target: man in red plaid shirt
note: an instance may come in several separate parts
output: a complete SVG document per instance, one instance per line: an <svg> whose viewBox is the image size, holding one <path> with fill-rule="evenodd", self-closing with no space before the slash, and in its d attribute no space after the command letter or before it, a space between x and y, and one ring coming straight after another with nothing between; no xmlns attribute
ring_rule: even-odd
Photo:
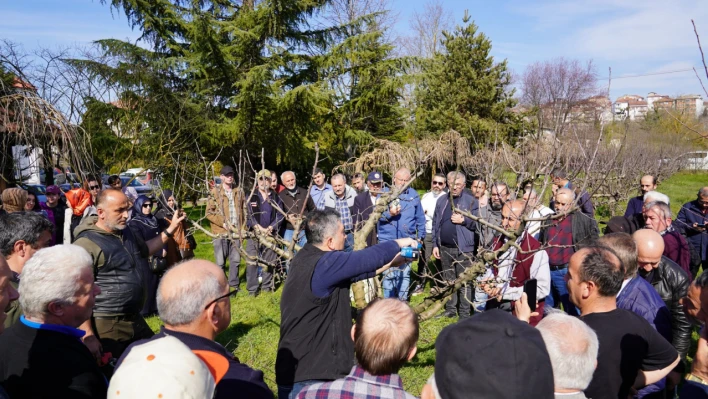
<svg viewBox="0 0 708 399"><path fill-rule="evenodd" d="M297 399L414 399L415 397L404 390L398 371L404 364L416 355L419 326L417 316L407 303L393 298L373 301L362 311L352 329L352 337L354 341L357 364L346 377L334 381L309 385L297 394Z"/></svg>

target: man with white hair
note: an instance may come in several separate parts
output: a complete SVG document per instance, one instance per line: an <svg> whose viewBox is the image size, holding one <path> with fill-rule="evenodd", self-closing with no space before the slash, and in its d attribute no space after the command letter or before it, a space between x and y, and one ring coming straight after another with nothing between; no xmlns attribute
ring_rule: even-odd
<svg viewBox="0 0 708 399"><path fill-rule="evenodd" d="M342 174L335 174L331 179L331 184L332 190L324 195L324 205L325 209L332 209L337 211L341 216L341 220L345 230L346 238L344 252L352 252L354 245L354 223L355 223L351 209L354 203L357 194L355 190L346 184L346 177Z"/></svg>
<svg viewBox="0 0 708 399"><path fill-rule="evenodd" d="M92 257L82 248L74 245L60 245L40 250L25 264L19 288L21 305L24 313L19 322L8 329L0 338L0 383L12 398L106 398L107 382L90 352L80 339L86 333L77 328L90 318L96 297L101 291L94 281Z"/></svg>
<svg viewBox="0 0 708 399"><path fill-rule="evenodd" d="M159 333L148 340L141 340L127 348L117 365L118 369L131 351L142 344L155 341L166 336L173 336L189 347L193 351L213 352L226 358L229 363L228 371L217 385L216 399L241 397L248 398L265 398L272 399L273 395L263 380L263 373L239 362L232 353L213 340L217 335L227 329L231 321L231 312L230 299L238 290L230 291L224 274L220 267L211 262L203 260L191 260L172 267L162 278L157 292L157 305L160 318L164 325Z"/></svg>
<svg viewBox="0 0 708 399"><path fill-rule="evenodd" d="M692 274L690 269L691 261L690 247L687 241L672 225L672 213L668 204L663 202L653 201L645 204L643 210L643 216L645 220L645 227L653 230L660 234L665 242L663 255L675 262L677 264L692 277Z"/></svg>
<svg viewBox="0 0 708 399"><path fill-rule="evenodd" d="M643 197L644 201L644 203L643 201L644 206L650 202L656 201L663 202L670 205L670 201L668 196L664 194L657 191L648 191L650 192L645 193Z"/></svg>
<svg viewBox="0 0 708 399"><path fill-rule="evenodd" d="M540 331L550 358L553 371L555 399L585 399L586 397L583 392L589 385L592 380L597 363L599 345L597 334L586 324L577 318L558 312L547 316L537 325L537 329Z"/></svg>

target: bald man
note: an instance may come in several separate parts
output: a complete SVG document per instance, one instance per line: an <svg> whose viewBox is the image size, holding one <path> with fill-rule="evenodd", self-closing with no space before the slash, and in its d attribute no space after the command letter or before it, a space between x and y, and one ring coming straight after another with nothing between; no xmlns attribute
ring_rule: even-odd
<svg viewBox="0 0 708 399"><path fill-rule="evenodd" d="M415 356L419 331L418 317L407 303L393 298L372 301L358 316L356 324L352 327L351 336L354 343L357 363L346 377L334 381L309 385L298 393L296 399L338 399L344 397L354 399L368 399L372 397L410 399L416 398L403 390L401 377L397 374L401 367ZM374 393L381 393L377 397Z"/></svg>
<svg viewBox="0 0 708 399"><path fill-rule="evenodd" d="M652 229L643 229L633 233L633 238L637 246L637 259L640 276L650 283L659 294L671 313L672 343L683 359L685 357L690 345L691 335L691 325L680 302L681 298L686 297L690 281L688 274L678 265L668 258L662 255L664 251L664 241L661 235Z"/></svg>
<svg viewBox="0 0 708 399"><path fill-rule="evenodd" d="M628 202L624 217L632 217L638 214L642 214L642 212L644 201L644 195L649 192L656 190L657 186L657 181L656 177L649 175L644 175L640 180L640 195L636 197L631 198Z"/></svg>
<svg viewBox="0 0 708 399"><path fill-rule="evenodd" d="M162 278L158 288L157 303L160 318L164 324L160 332L150 339L136 342L127 348L117 365L117 369L133 347L170 335L178 339L193 351L209 352L214 355L223 357L228 363L228 370L217 386L215 399L221 399L241 397L248 398L265 398L272 399L273 395L263 380L263 373L239 362L233 354L214 340L218 334L227 329L231 321L231 306L230 299L238 290L230 291L226 278L221 268L212 262L201 260L190 260L172 267Z"/></svg>
<svg viewBox="0 0 708 399"><path fill-rule="evenodd" d="M561 303L566 312L570 315L577 316L579 312L569 299L565 279L568 269L569 259L582 245L596 239L599 235L597 224L593 218L581 212L576 205L575 192L568 188L559 188L555 194L553 203L556 213L561 217L542 223L542 228L539 234L539 241L546 249L549 259L549 266L551 273L551 294L546 299L546 306L560 308Z"/></svg>
<svg viewBox="0 0 708 399"><path fill-rule="evenodd" d="M383 213L378 225L378 242L384 242L404 238L412 238L423 242L426 236L425 215L419 195L416 190L409 186L405 190L401 191L398 197L389 204L389 209ZM385 298L396 297L402 300L408 300L409 296L411 264L410 262L398 267L392 268L385 273L382 284ZM394 174L393 185L400 190L411 181L411 171L406 168L401 168Z"/></svg>
<svg viewBox="0 0 708 399"><path fill-rule="evenodd" d="M96 284L102 289L96 300L92 318L85 322L80 328L86 332L83 341L97 360L102 358L104 352L110 352L113 357L119 357L128 345L137 340L151 337L153 332L140 314L145 299L144 274L150 273L147 258L162 249L185 217L183 212L175 212L170 225L158 236L146 242L126 228L127 224L129 204L127 196L118 189L107 189L97 196L97 216L89 216L75 230L76 239L75 244L85 249L92 257Z"/></svg>
<svg viewBox="0 0 708 399"><path fill-rule="evenodd" d="M550 294L551 284L551 278L548 263L548 255L539 242L524 230L515 242L522 249L518 252L516 246L510 246L498 259L495 265L489 266L481 281L488 281L495 278L500 278L505 281L501 283L487 283L482 285L483 290L490 298L494 298L487 303L486 310L497 308L508 311L512 311L514 307L514 302L520 300L526 281L530 279L537 279L537 297L538 305L536 310L540 315L530 318L530 323L534 326L542 319L545 299ZM528 211L526 202L522 200L514 200L506 203L502 209L502 227L511 232L518 232L524 213ZM503 235L494 239L492 249L496 251L502 247L509 238Z"/></svg>

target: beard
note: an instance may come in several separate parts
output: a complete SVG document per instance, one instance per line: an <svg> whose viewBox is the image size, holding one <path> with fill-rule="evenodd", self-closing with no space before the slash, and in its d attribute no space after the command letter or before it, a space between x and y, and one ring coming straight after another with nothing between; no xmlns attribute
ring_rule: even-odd
<svg viewBox="0 0 708 399"><path fill-rule="evenodd" d="M122 224L119 223L105 222L106 228L107 226L110 230L115 232L124 230L127 226L127 223L125 222Z"/></svg>
<svg viewBox="0 0 708 399"><path fill-rule="evenodd" d="M491 208L496 211L498 211L502 210L503 206L504 205L500 202L496 202L492 201L491 204Z"/></svg>

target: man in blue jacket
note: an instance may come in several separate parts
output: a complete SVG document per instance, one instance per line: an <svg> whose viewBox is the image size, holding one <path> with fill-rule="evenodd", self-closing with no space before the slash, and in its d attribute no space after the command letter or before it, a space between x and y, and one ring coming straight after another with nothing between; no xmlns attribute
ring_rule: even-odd
<svg viewBox="0 0 708 399"><path fill-rule="evenodd" d="M699 190L696 200L684 204L678 214L676 219L673 224L675 228L685 235L686 239L690 243L694 250L700 254L703 270L708 270L708 229L705 227L708 222L708 185ZM696 276L699 268L696 266L691 269L692 276Z"/></svg>
<svg viewBox="0 0 708 399"><path fill-rule="evenodd" d="M437 259L442 259L442 266L445 280L452 283L469 264L474 256L475 244L475 234L477 226L475 221L457 212L458 209L474 215L478 215L478 201L473 195L464 190L466 183L466 176L460 172L449 172L448 177L448 183L452 197L447 196L437 201L433 220L433 256ZM468 284L458 290L446 304L445 317L454 317L458 315L457 306L459 302L459 315L461 319L471 316L472 286Z"/></svg>
<svg viewBox="0 0 708 399"><path fill-rule="evenodd" d="M425 217L418 193L413 188L409 187L400 193L398 197L389 204L389 210L384 212L379 222L378 239L382 242L404 238L412 238L422 241L425 237ZM409 295L411 263L409 262L399 267L389 269L385 274L382 284L385 298L396 297L402 300L407 300ZM393 183L396 188L403 188L411 179L411 171L406 168L401 168L394 174Z"/></svg>

